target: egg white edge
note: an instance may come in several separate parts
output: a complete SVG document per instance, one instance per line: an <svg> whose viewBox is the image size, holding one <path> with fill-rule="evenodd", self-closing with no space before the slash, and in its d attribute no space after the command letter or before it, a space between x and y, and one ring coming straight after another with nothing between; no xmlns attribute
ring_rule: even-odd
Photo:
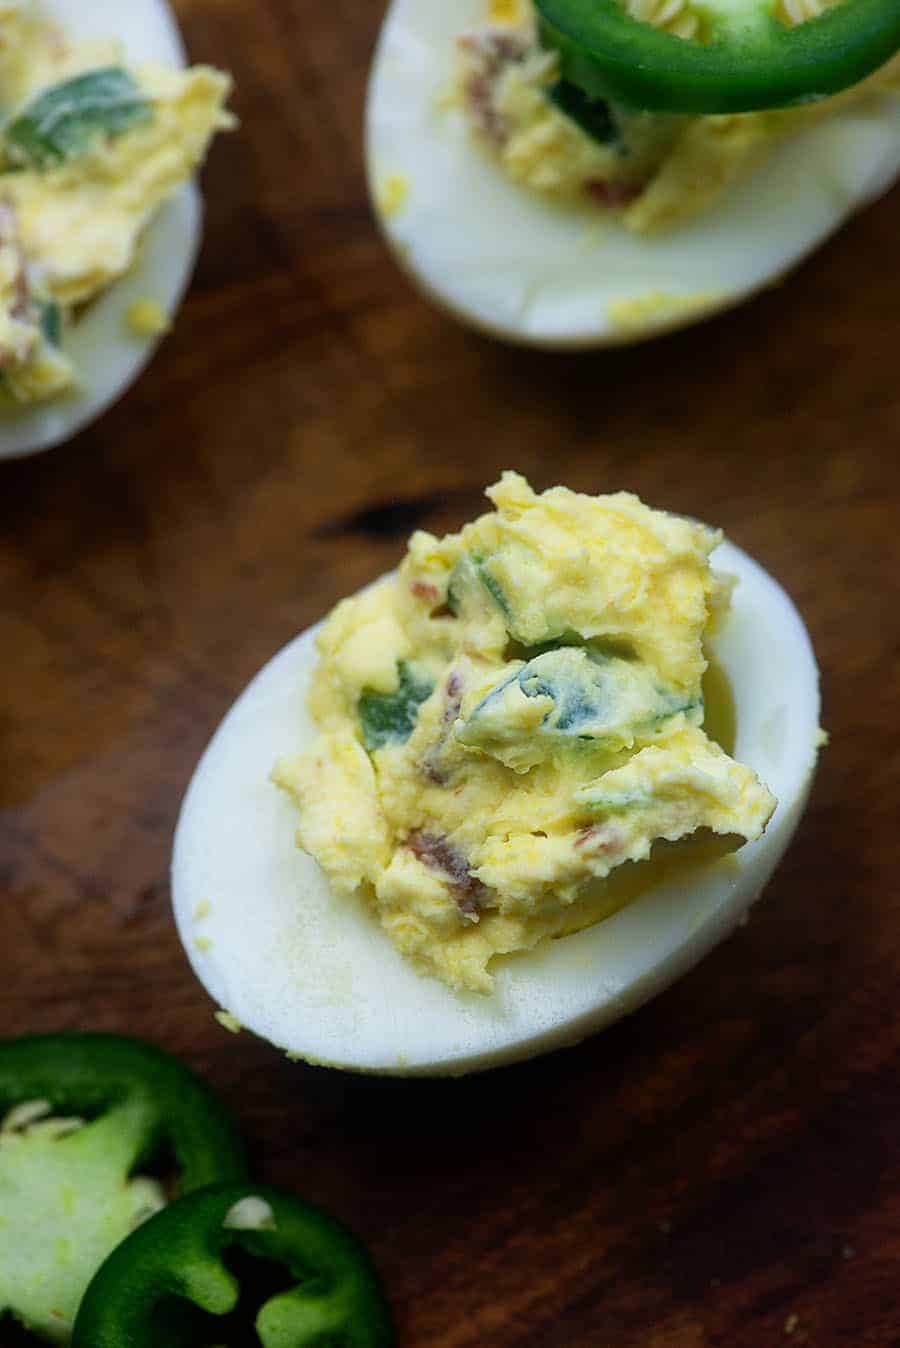
<svg viewBox="0 0 900 1348"><path fill-rule="evenodd" d="M366 169L376 218L399 264L437 303L487 335L552 350L624 345L663 334L723 311L779 281L855 213L884 193L900 174L900 95L878 94L783 143L761 167L696 220L664 235L636 237L592 207L554 203L512 182L472 138L458 109L441 108L439 94L450 84L454 37L485 20L486 0L392 0L382 28L370 76L366 121ZM607 314L610 303L643 299L653 292L702 300L691 314L662 313L633 328L618 327ZM387 216L377 205L384 181L396 173L409 184L406 204Z"/></svg>
<svg viewBox="0 0 900 1348"><path fill-rule="evenodd" d="M415 1076L461 1075L575 1043L635 1009L688 970L740 922L780 861L803 811L816 760L819 725L818 670L805 627L788 595L751 558L727 542L715 553L715 565L739 577L732 612L714 648L733 685L739 712L736 757L754 767L781 800L764 839L746 846L733 858L693 879L688 894L677 880L652 890L611 918L583 932L495 962L495 991L490 997L458 993L414 971L361 903L334 898L317 865L294 846L295 808L268 779L274 760L307 748L314 732L305 707L305 691L316 657L314 627L293 640L258 674L227 714L200 761L183 803L173 851L172 888L176 924L192 966L213 999L242 1025L305 1061L363 1072Z"/></svg>
<svg viewBox="0 0 900 1348"><path fill-rule="evenodd" d="M0 459L22 457L47 450L73 437L115 403L128 389L150 361L163 337L143 338L129 331L126 312L137 299L153 298L173 320L189 284L201 243L203 214L202 199L195 182L185 183L152 221L143 238L136 267L101 296L66 334L65 349L74 362L81 387L71 394L42 404L0 411ZM41 0L40 8L78 37L119 37L132 61L156 61L183 69L188 60L174 16L163 0L100 0Z"/></svg>

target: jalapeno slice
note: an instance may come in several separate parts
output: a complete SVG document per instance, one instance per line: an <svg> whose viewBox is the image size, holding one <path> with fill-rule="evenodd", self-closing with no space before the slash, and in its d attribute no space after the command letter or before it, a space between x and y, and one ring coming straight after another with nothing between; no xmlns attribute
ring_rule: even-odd
<svg viewBox="0 0 900 1348"><path fill-rule="evenodd" d="M73 1348L201 1348L205 1345L243 1346L252 1342L270 1348L389 1348L395 1341L389 1312L368 1254L348 1231L321 1210L275 1188L244 1183L214 1186L182 1198L142 1225L104 1263L85 1295L74 1329ZM235 1256L256 1260L270 1272L275 1265L286 1275L260 1307L245 1304L243 1281L234 1271Z"/></svg>
<svg viewBox="0 0 900 1348"><path fill-rule="evenodd" d="M857 83L886 63L900 48L900 6L896 0L847 0L791 28L775 16L773 0L709 0L701 6L705 41L682 38L631 17L616 0L535 0L544 43L558 51L562 76L592 98L604 98L640 109L697 114L735 113L787 106L827 97Z"/></svg>
<svg viewBox="0 0 900 1348"><path fill-rule="evenodd" d="M239 1179L246 1175L242 1144L229 1115L212 1091L181 1063L146 1043L114 1036L73 1033L0 1041L0 1319L7 1311L40 1337L67 1343L84 1289L103 1260L140 1222L167 1202L161 1181L138 1172L157 1157L171 1159L181 1194L217 1180Z"/></svg>

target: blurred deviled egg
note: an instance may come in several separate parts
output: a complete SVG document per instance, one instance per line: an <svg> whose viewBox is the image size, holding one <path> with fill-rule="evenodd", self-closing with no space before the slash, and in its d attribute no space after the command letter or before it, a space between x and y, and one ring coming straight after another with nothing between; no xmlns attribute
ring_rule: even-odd
<svg viewBox="0 0 900 1348"><path fill-rule="evenodd" d="M216 132L233 125L225 106L231 85L227 75L206 66L186 68L183 47L168 6L161 0L130 0L126 6L103 0L0 0L0 425L0 458L32 453L68 439L118 397L140 372L171 320L189 280L201 234L201 203L191 179Z"/></svg>
<svg viewBox="0 0 900 1348"><path fill-rule="evenodd" d="M521 1058L582 1039L660 991L732 929L767 883L802 814L819 744L817 669L802 621L776 582L712 528L650 508L628 493L590 498L558 487L538 496L521 476L509 472L488 494L496 508L443 540L417 531L398 571L339 604L323 625L298 637L257 676L225 719L199 765L182 808L173 859L173 902L181 936L197 974L235 1027L243 1024L298 1057L351 1069L394 1074L457 1074Z"/></svg>
<svg viewBox="0 0 900 1348"><path fill-rule="evenodd" d="M710 315L777 280L857 210L886 190L900 169L900 9L893 0L531 0L392 0L381 33L367 97L367 154L370 189L384 233L400 262L433 298L481 329L510 340L559 348L632 342Z"/></svg>

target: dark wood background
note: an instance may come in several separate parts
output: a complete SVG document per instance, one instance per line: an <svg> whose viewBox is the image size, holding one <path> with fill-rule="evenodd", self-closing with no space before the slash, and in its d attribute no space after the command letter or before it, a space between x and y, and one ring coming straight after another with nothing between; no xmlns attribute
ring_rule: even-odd
<svg viewBox="0 0 900 1348"><path fill-rule="evenodd" d="M0 465L0 889L0 1033L83 1026L147 1035L204 1071L241 1115L259 1174L325 1204L366 1238L386 1279L404 1343L412 1348L742 1348L900 1344L900 1015L899 422L897 357L899 193L865 213L780 288L708 325L628 351L563 357L508 349L467 332L417 297L386 255L368 214L360 153L364 78L382 7L348 0L184 0L177 6L192 55L233 69L243 131L217 145L205 176L208 233L195 285L175 331L129 398L71 444L36 459ZM270 654L339 598L396 562L410 527L454 528L480 508L480 491L504 466L587 491L633 488L654 504L716 521L785 583L805 613L824 670L825 722L832 736L799 837L749 924L660 1000L588 1044L542 1061L459 1082L379 1082L290 1064L263 1043L222 1031L183 957L170 916L167 870L178 803L203 745L238 691Z"/></svg>

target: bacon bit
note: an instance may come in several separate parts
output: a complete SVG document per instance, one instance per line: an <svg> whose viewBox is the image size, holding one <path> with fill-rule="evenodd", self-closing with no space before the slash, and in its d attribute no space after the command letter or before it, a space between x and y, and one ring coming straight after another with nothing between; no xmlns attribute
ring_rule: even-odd
<svg viewBox="0 0 900 1348"><path fill-rule="evenodd" d="M410 591L414 597L421 600L430 606L430 618L442 618L455 616L447 603L441 601L441 592L438 587L427 582L413 581L410 585Z"/></svg>
<svg viewBox="0 0 900 1348"><path fill-rule="evenodd" d="M458 48L472 61L472 69L463 83L463 92L473 119L483 134L500 149L507 140L507 125L495 106L495 84L503 72L503 66L523 61L529 48L526 41L513 34L489 30L482 30L462 35L457 41Z"/></svg>
<svg viewBox="0 0 900 1348"><path fill-rule="evenodd" d="M602 179L592 179L585 183L586 190L591 198L599 205L608 209L624 208L630 205L641 196L645 188L645 184L615 182Z"/></svg>
<svg viewBox="0 0 900 1348"><path fill-rule="evenodd" d="M449 675L446 686L447 701L444 709L443 720L445 724L455 721L460 711L464 683L458 670L454 669Z"/></svg>
<svg viewBox="0 0 900 1348"><path fill-rule="evenodd" d="M19 321L26 322L32 318L32 304L24 264L17 273L15 284L16 290L16 301L11 311L13 317Z"/></svg>
<svg viewBox="0 0 900 1348"><path fill-rule="evenodd" d="M410 586L410 590L414 597L433 604L439 599L440 593L436 586L429 583L418 581L413 581Z"/></svg>
<svg viewBox="0 0 900 1348"><path fill-rule="evenodd" d="M445 689L446 698L442 716L442 731L437 741L428 751L422 761L421 768L426 777L439 786L446 786L449 779L441 765L440 760L451 726L459 714L461 707L462 694L464 685L461 675L454 668L448 677Z"/></svg>
<svg viewBox="0 0 900 1348"><path fill-rule="evenodd" d="M575 849L583 847L590 843L589 851L604 854L613 853L621 848L622 840L618 832L607 825L585 827L581 830L576 838L574 845Z"/></svg>
<svg viewBox="0 0 900 1348"><path fill-rule="evenodd" d="M465 33L457 39L457 46L468 54L479 57L493 72L498 72L502 65L521 62L527 54L528 44L522 37L512 33L491 29L486 29Z"/></svg>
<svg viewBox="0 0 900 1348"><path fill-rule="evenodd" d="M495 108L493 100L493 80L487 74L475 74L465 81L464 88L465 96L474 120L483 134L499 148L503 147L507 138L507 131L505 123Z"/></svg>
<svg viewBox="0 0 900 1348"><path fill-rule="evenodd" d="M488 892L487 887L473 875L464 856L445 836L417 830L407 837L406 845L422 864L440 873L446 880L461 914L468 921L477 923Z"/></svg>

